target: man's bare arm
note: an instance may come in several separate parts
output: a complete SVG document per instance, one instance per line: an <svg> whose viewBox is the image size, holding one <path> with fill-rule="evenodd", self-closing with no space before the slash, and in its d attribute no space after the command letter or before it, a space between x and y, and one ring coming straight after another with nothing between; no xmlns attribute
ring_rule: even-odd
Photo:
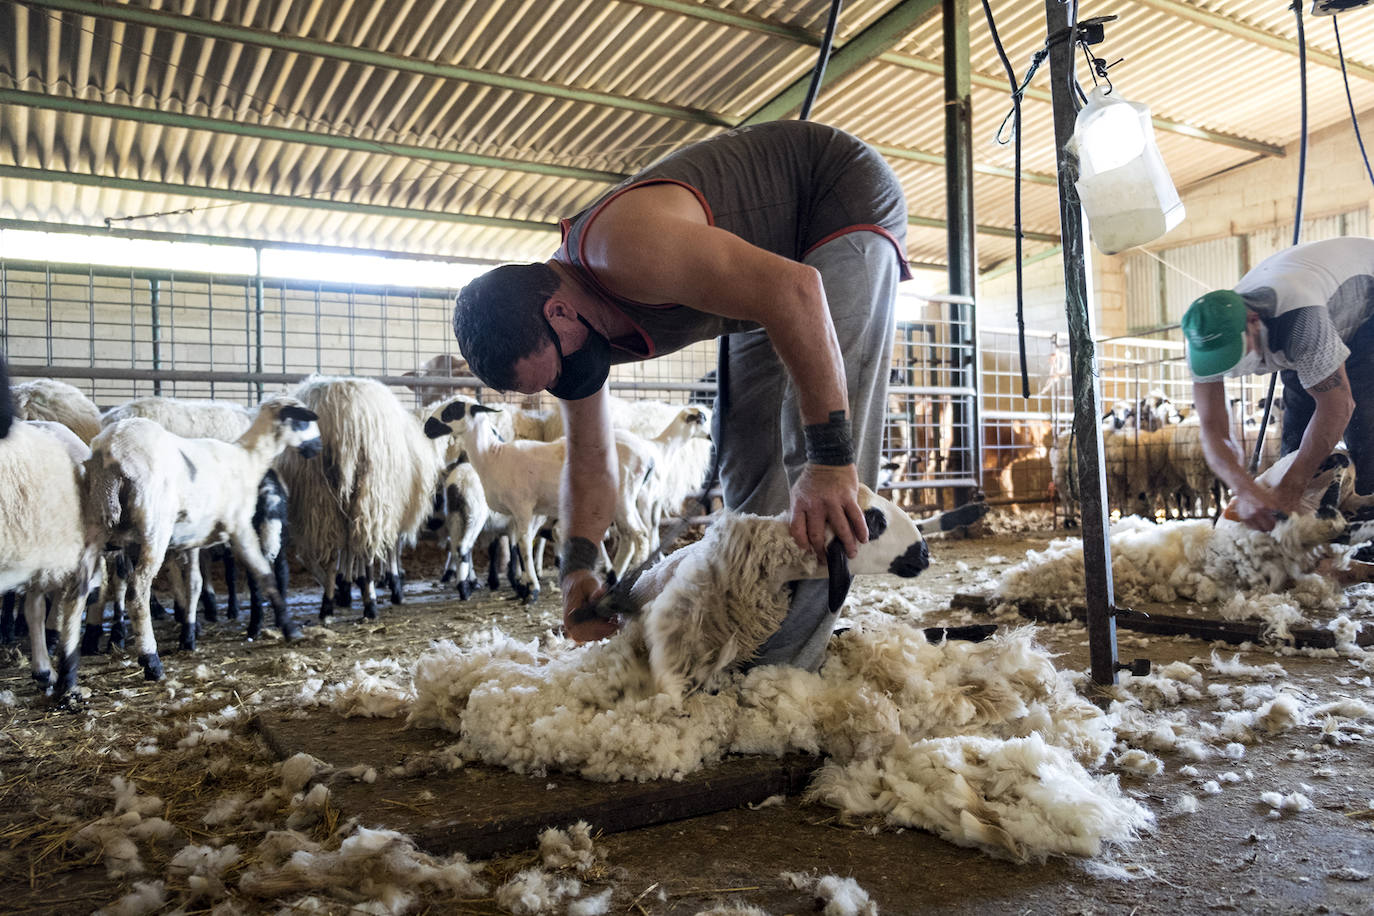
<svg viewBox="0 0 1374 916"><path fill-rule="evenodd" d="M1342 365L1335 373L1306 390L1312 395L1316 407L1308 423L1295 459L1275 489L1276 498L1280 508L1290 512L1298 509L1302 496L1321 463L1329 456L1343 435L1354 409L1354 402L1345 369Z"/></svg>

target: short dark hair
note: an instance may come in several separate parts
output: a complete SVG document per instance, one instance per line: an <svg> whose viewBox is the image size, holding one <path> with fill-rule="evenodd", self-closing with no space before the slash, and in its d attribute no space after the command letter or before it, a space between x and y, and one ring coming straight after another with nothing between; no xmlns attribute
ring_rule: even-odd
<svg viewBox="0 0 1374 916"><path fill-rule="evenodd" d="M560 278L546 262L502 266L487 272L464 286L458 294L453 314L453 327L460 349L472 372L488 386L503 391L513 390L516 384L515 363L551 340L551 331L544 317L543 305L559 288Z"/></svg>

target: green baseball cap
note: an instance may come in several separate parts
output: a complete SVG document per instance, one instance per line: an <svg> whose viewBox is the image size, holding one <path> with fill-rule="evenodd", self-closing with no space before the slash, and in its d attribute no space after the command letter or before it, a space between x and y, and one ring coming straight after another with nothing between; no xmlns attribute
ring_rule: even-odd
<svg viewBox="0 0 1374 916"><path fill-rule="evenodd" d="M1216 290L1205 294L1194 301L1183 316L1181 326L1186 339L1189 363L1194 375L1201 377L1220 375L1231 369L1241 360L1245 350L1244 332L1246 325L1247 314L1243 297L1230 290Z"/></svg>

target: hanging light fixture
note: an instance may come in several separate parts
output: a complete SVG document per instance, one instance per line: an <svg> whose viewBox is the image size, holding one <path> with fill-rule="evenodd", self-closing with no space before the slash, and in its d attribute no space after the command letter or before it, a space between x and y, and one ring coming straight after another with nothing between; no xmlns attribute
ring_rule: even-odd
<svg viewBox="0 0 1374 916"><path fill-rule="evenodd" d="M1374 0L1313 0L1311 12L1314 15L1335 15L1350 10L1356 9L1370 5Z"/></svg>
<svg viewBox="0 0 1374 916"><path fill-rule="evenodd" d="M1080 175L1076 185L1094 244L1104 253L1112 254L1152 241L1179 224L1185 212L1156 144L1148 106L1126 100L1106 86L1098 86L1090 93L1086 104L1077 115L1073 141L1079 159Z"/></svg>

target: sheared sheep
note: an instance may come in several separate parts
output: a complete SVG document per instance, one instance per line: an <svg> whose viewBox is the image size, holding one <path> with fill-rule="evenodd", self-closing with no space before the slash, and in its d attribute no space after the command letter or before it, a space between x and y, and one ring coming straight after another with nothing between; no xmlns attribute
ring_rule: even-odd
<svg viewBox="0 0 1374 916"><path fill-rule="evenodd" d="M287 617L285 605L273 582L271 566L264 557L253 523L259 485L274 460L289 448L308 458L321 450L317 415L293 398L278 395L263 402L251 427L235 444L211 439L184 439L143 418L123 419L96 436L87 468L86 493L90 543L132 547L133 561L128 588L139 659L148 680L161 679L162 669L149 615L149 597L153 578L169 550L184 551L188 559L182 596L188 603L179 643L187 651L195 647L195 602L189 599L199 593L198 548L227 540L274 607L277 624L288 639L300 636L299 627Z"/></svg>
<svg viewBox="0 0 1374 916"><path fill-rule="evenodd" d="M70 384L51 379L38 378L14 385L11 389L15 419L44 420L60 423L70 429L87 445L101 429L99 410L85 394Z"/></svg>
<svg viewBox="0 0 1374 916"><path fill-rule="evenodd" d="M34 679L45 689L53 684L44 632L44 596L53 596L59 627L59 684L75 680L81 607L95 580L98 552L87 546L81 496L82 467L72 457L71 444L37 423L14 423L0 445L0 592L25 590L31 645L31 668Z"/></svg>

